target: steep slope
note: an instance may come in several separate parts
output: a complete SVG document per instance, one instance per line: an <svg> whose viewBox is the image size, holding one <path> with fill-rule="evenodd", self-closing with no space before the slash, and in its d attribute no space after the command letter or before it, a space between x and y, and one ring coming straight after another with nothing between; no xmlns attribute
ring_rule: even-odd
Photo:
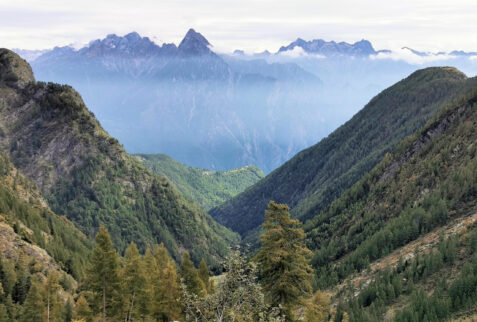
<svg viewBox="0 0 477 322"><path fill-rule="evenodd" d="M350 120L317 144L301 152L253 186L224 204L211 210L211 215L221 223L243 235L260 225L263 221L264 211L269 200L288 204L292 209L292 214L303 221L311 218L317 214L379 162L386 152L391 152L404 137L413 133L422 126L439 111L443 104L449 100L466 80L466 76L457 70L450 68L430 68L418 71L384 91L371 100L365 107Z"/></svg>
<svg viewBox="0 0 477 322"><path fill-rule="evenodd" d="M443 320L463 310L474 315L477 298L477 135L475 128L477 121L477 78L472 78L462 84L460 94L423 128L403 141L393 155L387 154L381 162L323 211L305 225L309 247L314 249L313 265L316 269L316 286L324 288L340 283L342 291L339 296L353 321L379 321L386 315L388 320L396 318L400 321L418 320Z"/></svg>
<svg viewBox="0 0 477 322"><path fill-rule="evenodd" d="M214 171L190 167L183 164L164 154L148 155L144 154L134 155L143 165L154 173L167 177L183 195L200 204L206 211L233 197L265 176L260 169L253 166L247 166L243 168L235 169L227 171Z"/></svg>
<svg viewBox="0 0 477 322"><path fill-rule="evenodd" d="M420 235L446 223L449 218L472 215L477 211L477 170L476 146L477 136L474 127L477 117L477 79L473 78L464 83L461 97L449 107L445 107L438 118L412 136L406 139L397 149L395 155L387 154L381 162L321 213L305 224L309 246L317 250L313 262L316 266L329 267L330 260L336 260L351 252L339 267L337 277L342 278L356 270L360 270L366 266L366 262L372 261L407 243Z"/></svg>
<svg viewBox="0 0 477 322"><path fill-rule="evenodd" d="M67 218L58 216L50 210L37 187L19 171L13 165L4 153L0 153L0 237L2 241L0 245L0 254L5 258L18 259L19 253L24 253L28 257L47 267L60 268L76 278L80 277L92 244Z"/></svg>
<svg viewBox="0 0 477 322"><path fill-rule="evenodd" d="M122 251L132 240L136 242L141 249L160 242L164 243L176 259L184 249L190 250L193 258L198 261L203 256L211 265L227 253L229 244L237 240L235 235L215 222L197 205L184 199L166 178L152 174L131 156L127 154L117 140L107 134L84 104L78 93L68 86L34 82L30 67L18 56L7 50L0 50L0 57L0 110L0 125L3 134L0 139L0 147L8 152L14 164L37 184L53 210L68 217L88 236L93 236L100 223L105 223L116 246ZM11 69L17 77L10 77Z"/></svg>

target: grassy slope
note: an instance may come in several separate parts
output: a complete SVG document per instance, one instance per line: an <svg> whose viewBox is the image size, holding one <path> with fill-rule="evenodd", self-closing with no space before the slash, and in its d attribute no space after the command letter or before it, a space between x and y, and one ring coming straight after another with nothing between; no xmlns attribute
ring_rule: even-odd
<svg viewBox="0 0 477 322"><path fill-rule="evenodd" d="M207 210L220 204L233 197L265 176L260 169L253 166L249 166L228 171L213 171L191 167L185 165L164 154L157 154L153 155L147 154L140 154L135 156L143 165L154 173L167 177L183 195L198 203Z"/></svg>
<svg viewBox="0 0 477 322"><path fill-rule="evenodd" d="M166 178L152 174L133 157L126 153L120 144L106 133L84 104L79 94L70 87L54 84L37 83L27 78L25 82L6 81L0 83L0 127L2 134L0 138L0 147L8 152L14 164L36 183L54 211L67 216L88 236L93 236L101 222L106 225L116 246L122 251L132 240L142 249L162 241L177 260L184 249L189 250L194 260L198 261L203 256L211 266L228 253L230 244L237 241L237 235L218 224L196 204L185 200ZM24 63L19 57L7 50L0 50L0 75L7 74L10 67ZM22 69L30 69L27 64Z"/></svg>
<svg viewBox="0 0 477 322"><path fill-rule="evenodd" d="M304 221L315 216L381 160L385 153L393 150L404 137L413 133L421 127L439 111L443 103L447 101L465 81L466 77L460 72L451 68L428 68L414 73L407 78L384 91L371 100L365 107L350 120L316 145L301 152L282 166L239 195L222 205L211 210L212 216L225 225L244 235L262 223L265 209L269 199L292 206L292 214Z"/></svg>

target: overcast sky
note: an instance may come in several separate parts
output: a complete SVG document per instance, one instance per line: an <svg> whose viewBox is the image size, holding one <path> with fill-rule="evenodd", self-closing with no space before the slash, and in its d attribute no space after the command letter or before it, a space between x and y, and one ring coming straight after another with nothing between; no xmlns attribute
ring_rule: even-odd
<svg viewBox="0 0 477 322"><path fill-rule="evenodd" d="M419 50L433 51L458 49L477 52L477 0L471 0L303 0L105 0L0 0L0 47L32 49L50 48L56 45L83 44L111 33L122 35L131 31L136 31L158 42L173 42L178 44L187 30L191 27L200 32L212 43L217 51L231 51L235 49L243 49L249 52L268 50L273 51L299 37L308 40L319 38L330 40L354 42L363 39L369 39L377 49L395 49L406 45Z"/></svg>

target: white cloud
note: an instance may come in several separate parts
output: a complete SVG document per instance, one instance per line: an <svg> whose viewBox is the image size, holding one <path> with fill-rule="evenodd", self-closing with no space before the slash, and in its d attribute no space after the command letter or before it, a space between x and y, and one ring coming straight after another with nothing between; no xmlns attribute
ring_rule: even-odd
<svg viewBox="0 0 477 322"><path fill-rule="evenodd" d="M291 50L283 51L278 55L289 57L291 58L310 57L321 59L326 57L325 56L317 54L310 54L305 51L302 47L296 46Z"/></svg>
<svg viewBox="0 0 477 322"><path fill-rule="evenodd" d="M421 48L431 51L458 49L470 51L477 50L477 38L473 35L477 27L477 7L474 0L362 0L358 2L354 0L203 0L139 0L134 3L128 0L41 0L0 0L0 46L36 49L79 42L86 43L92 39L101 38L110 33L123 34L134 30L159 42L179 42L188 28L192 27L206 36L213 45L232 51L238 47L248 52L260 52L267 49L274 53L280 47L300 37L304 39L322 38L328 40L353 42L364 38L368 39L378 48L388 48L394 45Z"/></svg>
<svg viewBox="0 0 477 322"><path fill-rule="evenodd" d="M382 59L401 60L414 65L422 65L435 62L447 61L452 60L457 58L457 56L450 55L446 54L437 54L429 53L423 56L416 54L405 48L401 48L388 53L381 52L376 55L370 56L371 59Z"/></svg>

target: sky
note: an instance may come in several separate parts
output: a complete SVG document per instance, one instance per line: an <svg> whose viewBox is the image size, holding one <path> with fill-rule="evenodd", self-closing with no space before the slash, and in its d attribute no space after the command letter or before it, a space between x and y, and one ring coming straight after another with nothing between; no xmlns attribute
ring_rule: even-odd
<svg viewBox="0 0 477 322"><path fill-rule="evenodd" d="M477 51L477 4L475 0L281 0L93 0L0 0L0 47L30 49L43 49L72 44L79 47L94 39L103 38L108 34L115 33L121 36L134 30L158 43L167 42L179 43L189 28L193 28L204 35L218 52L230 52L236 49L241 49L247 52L260 52L267 49L273 52L299 37L306 40L318 39L353 42L363 39L370 40L376 49L395 49L406 46L423 51L445 51L456 50Z"/></svg>

